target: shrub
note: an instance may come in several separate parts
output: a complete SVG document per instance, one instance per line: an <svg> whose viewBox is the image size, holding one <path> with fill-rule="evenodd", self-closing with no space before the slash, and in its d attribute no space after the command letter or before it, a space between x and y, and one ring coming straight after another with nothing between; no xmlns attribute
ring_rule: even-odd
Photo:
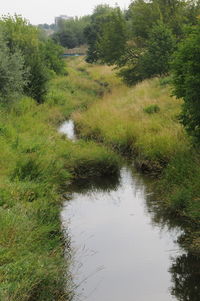
<svg viewBox="0 0 200 301"><path fill-rule="evenodd" d="M160 111L160 107L156 104L151 104L153 105L150 105L146 107L142 110L145 110L143 111L149 114L156 113Z"/></svg>

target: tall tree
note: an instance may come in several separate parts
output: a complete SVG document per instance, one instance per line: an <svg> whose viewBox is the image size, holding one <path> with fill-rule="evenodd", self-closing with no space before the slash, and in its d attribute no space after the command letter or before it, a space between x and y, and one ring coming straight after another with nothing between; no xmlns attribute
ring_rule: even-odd
<svg viewBox="0 0 200 301"><path fill-rule="evenodd" d="M200 24L195 28L191 29L191 33L189 35L185 40L181 42L175 55L173 63L173 75L174 91L174 95L179 98L183 98L184 102L183 107L181 118L183 124L186 128L189 133L194 136L200 141Z"/></svg>
<svg viewBox="0 0 200 301"><path fill-rule="evenodd" d="M105 22L103 23L98 35L97 42L97 47L99 55L99 59L104 63L111 65L117 64L120 58L124 53L126 49L127 36L127 32L126 23L124 16L121 11L120 8L115 8L110 14Z"/></svg>
<svg viewBox="0 0 200 301"><path fill-rule="evenodd" d="M18 96L23 93L24 88L27 83L24 79L24 75L28 75L28 71L25 69L24 64L24 59L22 55L19 50L15 50L15 51L11 53L8 47L6 42L2 36L2 34L0 34L0 102L3 103L9 103L17 100Z"/></svg>
<svg viewBox="0 0 200 301"><path fill-rule="evenodd" d="M100 58L99 56L98 41L102 28L103 24L108 21L110 17L110 13L114 10L108 5L98 5L95 9L91 17L91 21L89 25L85 28L85 35L87 39L88 49L87 58L86 60L91 63L95 62Z"/></svg>
<svg viewBox="0 0 200 301"><path fill-rule="evenodd" d="M143 67L144 76L147 77L166 75L169 72L172 55L175 49L175 39L172 34L171 30L166 27L161 21L153 27L149 35L149 39L148 39L146 52L144 54L141 58L141 62Z"/></svg>

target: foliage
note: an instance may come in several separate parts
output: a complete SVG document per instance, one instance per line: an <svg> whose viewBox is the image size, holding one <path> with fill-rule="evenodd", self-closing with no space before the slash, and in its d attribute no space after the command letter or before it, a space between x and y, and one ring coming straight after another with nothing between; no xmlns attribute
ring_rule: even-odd
<svg viewBox="0 0 200 301"><path fill-rule="evenodd" d="M128 14L132 24L132 37L140 40L144 44L148 39L149 33L153 27L156 22L161 22L171 29L173 33L178 39L182 38L183 34L184 25L192 22L195 23L195 19L199 14L199 6L198 2L194 1L174 0L153 0L149 1L143 0L136 0L131 3L129 7Z"/></svg>
<svg viewBox="0 0 200 301"><path fill-rule="evenodd" d="M13 101L22 94L23 90L23 89L27 83L24 79L24 76L28 74L28 73L24 66L24 60L19 50L17 50L13 53L10 53L10 51L5 41L1 35L0 36L0 102L8 103Z"/></svg>
<svg viewBox="0 0 200 301"><path fill-rule="evenodd" d="M145 79L150 78L154 76L162 76L168 74L170 68L170 64L171 58L175 48L175 41L173 36L170 30L161 23L155 25L150 32L148 41L145 49L139 49L130 46L130 49L125 60L122 55L120 60L124 66L118 73L128 85L136 84L136 83Z"/></svg>
<svg viewBox="0 0 200 301"><path fill-rule="evenodd" d="M43 101L46 90L46 85L50 75L50 68L54 69L54 71L60 72L62 68L62 63L59 57L60 50L50 42L45 42L40 39L40 30L37 28L31 25L24 19L16 15L12 17L8 15L1 18L0 23L0 27L5 40L11 53L15 53L17 49L20 52L24 59L24 66L29 72L23 75L24 81L28 83L25 87L24 92L28 95L36 99L40 103Z"/></svg>
<svg viewBox="0 0 200 301"><path fill-rule="evenodd" d="M124 53L126 51L127 31L125 19L120 9L119 8L115 8L110 14L107 18L107 19L102 25L96 42L97 44L97 50L99 54L99 58L103 63L107 63L109 65L113 65L117 63L120 58Z"/></svg>
<svg viewBox="0 0 200 301"><path fill-rule="evenodd" d="M63 48L59 45L55 43L52 39L48 38L48 39L43 41L40 46L42 55L43 59L44 57L45 64L49 69L54 71L57 74L63 74L65 70L63 60L61 60L61 57L63 53Z"/></svg>
<svg viewBox="0 0 200 301"><path fill-rule="evenodd" d="M99 59L98 42L99 35L101 35L102 25L110 19L110 13L114 10L108 5L98 5L95 9L91 17L91 21L89 25L85 28L85 34L87 41L88 47L88 51L86 61L90 63L96 62Z"/></svg>
<svg viewBox="0 0 200 301"><path fill-rule="evenodd" d="M160 15L158 7L156 1L151 2L153 1L148 2L144 0L136 0L131 3L129 7L129 17L131 21L132 25L132 37L135 37L140 39L144 41L148 39L149 32L155 23L157 21L160 19Z"/></svg>
<svg viewBox="0 0 200 301"><path fill-rule="evenodd" d="M143 109L144 111L145 112L149 114L158 113L160 111L160 107L156 104L151 104L153 105L149 105L147 106Z"/></svg>
<svg viewBox="0 0 200 301"><path fill-rule="evenodd" d="M85 17L76 18L78 17L67 20L60 20L58 23L56 29L55 27L55 32L52 36L53 40L54 40L64 47L69 48L73 48L82 45L86 43L86 39L84 33L85 27L89 24L90 20L90 16L83 16Z"/></svg>
<svg viewBox="0 0 200 301"><path fill-rule="evenodd" d="M175 40L171 32L164 24L160 23L160 24L155 25L152 29L150 33L146 51L142 57L141 58L141 63L143 67L144 77L148 78L154 76L158 76L165 75L169 72L170 66L171 57L175 49Z"/></svg>
<svg viewBox="0 0 200 301"><path fill-rule="evenodd" d="M200 138L200 103L199 99L200 91L200 25L197 25L196 28L192 29L188 37L180 44L178 49L174 56L174 60L172 65L173 71L174 95L179 98L183 98L184 102L181 116L181 120L183 124L186 128L189 133L194 136L199 140Z"/></svg>

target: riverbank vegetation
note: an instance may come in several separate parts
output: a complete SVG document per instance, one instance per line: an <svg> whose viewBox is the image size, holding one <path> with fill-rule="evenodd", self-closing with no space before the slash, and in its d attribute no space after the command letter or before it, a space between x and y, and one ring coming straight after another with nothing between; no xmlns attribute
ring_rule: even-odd
<svg viewBox="0 0 200 301"><path fill-rule="evenodd" d="M144 81L131 88L121 83L113 73L112 83L115 82L111 93L106 95L99 101L94 103L85 112L75 112L73 115L77 129L81 137L88 139L93 139L103 143L116 150L133 157L139 169L157 176L159 180L157 184L159 192L159 198L167 211L176 216L181 216L190 223L193 223L195 229L193 232L192 241L190 247L194 252L199 252L199 235L198 231L200 214L199 189L200 173L199 166L199 156L198 149L193 145L191 140L186 133L184 128L180 123L178 117L181 111L182 100L171 97L171 88L168 82L167 78L160 79L156 78ZM95 66L94 70L89 65L85 65L86 70L92 74L101 76L103 72L104 66ZM106 77L109 85L109 76Z"/></svg>
<svg viewBox="0 0 200 301"><path fill-rule="evenodd" d="M104 97L102 101L94 104L86 112L76 113L74 117L81 135L101 141L123 152L134 154L137 166L143 170L156 174L161 178L159 188L162 200L168 211L178 216L183 216L185 220L194 225L195 230L194 238L190 247L198 253L200 248L199 239L199 221L200 213L199 190L199 128L200 124L199 109L199 53L199 1L175 1L155 0L149 1L132 1L127 11L123 11L118 7L111 7L107 5L100 5L96 7L91 17L90 23L85 29L88 45L87 62L95 64L106 64L112 66L127 86L119 85L113 89L111 94Z"/></svg>
<svg viewBox="0 0 200 301"><path fill-rule="evenodd" d="M66 275L69 257L64 260L64 245L68 246L69 242L63 239L59 218L63 189L67 192L68 184L74 180L98 175L113 174L117 172L120 164L117 151L134 158L139 168L157 177L160 204L169 212L189 223L189 247L192 252L199 253L200 247L199 234L200 200L199 111L198 99L199 91L199 46L199 3L191 1L172 1L147 1L139 0L132 2L127 12L122 12L118 7L112 8L106 5L101 5L96 8L92 16L63 23L62 30L55 35L53 40L45 36L41 30L20 17L4 16L0 21L0 209L0 296L1 300L21 301L70 300L72 296L70 275ZM76 46L80 44L83 35L88 44L87 64L82 58L73 58L64 63L61 57L64 49L53 42L72 37L77 34ZM79 134L84 139L73 143L57 132L57 126L72 114ZM63 38L59 33L64 33L70 23L71 29L69 35Z"/></svg>
<svg viewBox="0 0 200 301"><path fill-rule="evenodd" d="M57 53L57 46L51 41L40 42L40 36L36 29L18 17L13 18L7 17L0 21L0 27L2 31L2 41L0 51L1 58L0 66L2 82L0 86L0 141L1 145L0 152L0 226L1 230L0 239L0 300L33 300L72 300L72 285L67 267L70 259L70 250L64 260L64 246L70 243L64 240L60 224L60 208L63 200L61 196L71 182L76 179L85 178L102 174L111 174L117 172L119 164L118 156L104 147L91 142L80 141L75 144L56 131L59 123L68 117L72 111L78 108L85 108L106 90L101 84L91 79L81 70L75 69L73 59L67 68ZM48 75L43 82L36 68L41 63ZM35 56L29 58L26 47L35 47ZM35 40L29 36L33 30ZM56 72L56 66L63 66L60 70ZM16 40L17 46L13 48L9 45L14 45ZM10 35L3 35L10 30ZM5 73L7 82L3 81ZM29 37L33 45L29 44ZM44 52L44 47L49 50ZM37 81L31 81L34 77ZM52 43L53 47L48 47ZM35 96L34 100L31 96Z"/></svg>

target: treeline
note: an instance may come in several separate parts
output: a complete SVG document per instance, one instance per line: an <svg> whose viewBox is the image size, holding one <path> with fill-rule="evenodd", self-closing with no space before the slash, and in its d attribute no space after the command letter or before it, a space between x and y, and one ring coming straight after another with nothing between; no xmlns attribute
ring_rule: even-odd
<svg viewBox="0 0 200 301"><path fill-rule="evenodd" d="M199 100L200 90L200 25L199 21L200 11L200 1L190 0L136 0L131 3L127 11L123 11L118 7L111 7L108 5L100 5L96 7L91 17L90 23L84 30L88 46L87 62L92 63L99 62L114 66L118 69L118 73L129 86L145 79L158 76L163 77L170 76L169 80L173 83L174 89L173 93L177 97L182 97L184 101L183 109L180 118L182 122L190 134L200 139L200 104Z"/></svg>
<svg viewBox="0 0 200 301"><path fill-rule="evenodd" d="M40 29L29 24L29 22L18 16L10 17L12 16L5 16L0 19L0 103L10 103L14 101L23 94L25 94L35 99L40 103L43 102L46 91L47 83L54 73L55 74L65 73L64 64L61 58L62 51L62 47L56 44L52 39L45 36Z"/></svg>
<svg viewBox="0 0 200 301"><path fill-rule="evenodd" d="M74 48L76 47L87 43L87 38L85 34L85 29L90 23L91 16L85 16L79 18L77 17L66 20L60 19L56 25L54 29L55 31L53 35L52 36L53 40L61 45L66 48Z"/></svg>

